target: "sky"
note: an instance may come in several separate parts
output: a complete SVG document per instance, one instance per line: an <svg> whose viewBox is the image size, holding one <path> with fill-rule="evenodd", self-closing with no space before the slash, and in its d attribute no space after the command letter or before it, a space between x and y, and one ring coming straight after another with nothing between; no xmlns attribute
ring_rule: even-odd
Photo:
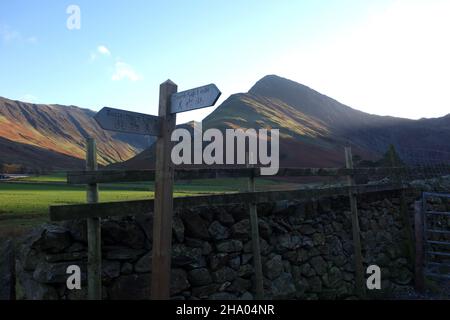
<svg viewBox="0 0 450 320"><path fill-rule="evenodd" d="M74 105L98 111L104 106L157 115L159 84L170 78L181 91L214 82L223 93L216 107L232 94L248 91L255 82L267 74L275 74L306 85L356 109L375 114L397 116L414 119L436 117L450 113L450 0L330 0L302 1L248 0L244 1L212 0L157 1L147 0L124 1L0 0L0 96L35 103ZM177 123L202 119L212 111L213 107L179 114ZM74 4L79 10L79 26L74 19Z"/></svg>

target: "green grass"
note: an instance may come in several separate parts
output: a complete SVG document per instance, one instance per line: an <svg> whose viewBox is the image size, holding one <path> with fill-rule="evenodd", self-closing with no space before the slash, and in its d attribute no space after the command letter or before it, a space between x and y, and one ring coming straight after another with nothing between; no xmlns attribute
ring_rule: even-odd
<svg viewBox="0 0 450 320"><path fill-rule="evenodd" d="M86 187L81 185L66 185L66 176L63 172L49 175L28 177L12 182L0 183L0 237L14 236L35 225L48 221L48 206L86 203ZM184 196L244 191L248 189L248 180L244 178L237 178L233 179L211 179L187 181L180 182L175 184L174 197ZM103 184L99 186L99 198L100 202L135 200L144 199L154 198L154 184L147 182L137 182L133 183L123 183ZM268 179L256 179L257 190L266 190L288 185L280 182Z"/></svg>
<svg viewBox="0 0 450 320"><path fill-rule="evenodd" d="M47 214L49 205L72 204L86 202L86 193L84 187L76 186L62 185L60 186L37 183L33 184L11 183L2 183L0 186L0 220L7 215L12 218L16 215L28 215L26 214L40 215ZM138 191L129 191L116 189L118 190L102 190L100 193L101 201L110 201L127 200L143 198L147 198L151 196L150 192Z"/></svg>
<svg viewBox="0 0 450 320"><path fill-rule="evenodd" d="M83 186L59 185L40 183L0 183L0 219L4 219L6 215L12 218L16 215L23 215L32 214L36 215L43 214L47 214L49 205L77 204L86 202L86 190ZM153 198L154 194L152 190L144 185L139 187L137 186L129 187L125 185L101 185L99 188L99 197L101 202L132 200ZM192 195L198 193L212 193L219 192L219 190L209 190L207 191L190 187L185 186L175 191L174 196L183 196Z"/></svg>
<svg viewBox="0 0 450 320"><path fill-rule="evenodd" d="M66 178L66 174L64 173L55 173L47 175L32 176L24 178L17 179L17 181L26 182L37 182L52 183L56 182L60 183L64 183L67 181Z"/></svg>
<svg viewBox="0 0 450 320"><path fill-rule="evenodd" d="M174 190L183 193L188 193L192 192L199 193L212 193L232 191L245 191L248 187L247 179L243 178L225 178L223 179L203 179L197 180L176 182ZM46 183L44 184L58 183L65 184L67 181L65 173L55 173L50 175L32 176L24 178L18 179L19 182L30 183ZM130 183L113 183L103 184L104 188L112 189L116 188L130 190L154 190L154 186L153 182L134 182ZM267 189L268 187L280 185L279 181L267 179L257 179L256 182L258 188Z"/></svg>

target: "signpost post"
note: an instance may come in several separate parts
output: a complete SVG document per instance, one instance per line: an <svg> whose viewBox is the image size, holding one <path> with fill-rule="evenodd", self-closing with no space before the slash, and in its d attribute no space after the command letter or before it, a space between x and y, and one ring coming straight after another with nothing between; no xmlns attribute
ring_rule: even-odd
<svg viewBox="0 0 450 320"><path fill-rule="evenodd" d="M143 114L105 107L93 117L103 129L135 134L158 136L156 148L155 187L152 260L152 286L151 291L152 299L169 299L170 292L171 252L172 232L173 200L174 168L171 158L171 152L172 146L171 135L176 125L176 113L212 106L216 103L221 94L216 85L212 84L177 93L177 85L168 79L160 85L159 112L158 116Z"/></svg>
<svg viewBox="0 0 450 320"><path fill-rule="evenodd" d="M151 294L153 300L169 299L170 295L171 248L172 234L173 196L174 170L174 166L171 160L171 149L172 143L170 138L176 124L176 114L170 114L170 107L171 95L177 91L177 85L168 80L160 85L159 115L162 119L161 134L157 141L156 150L155 181L155 195L153 225L152 266L152 271Z"/></svg>

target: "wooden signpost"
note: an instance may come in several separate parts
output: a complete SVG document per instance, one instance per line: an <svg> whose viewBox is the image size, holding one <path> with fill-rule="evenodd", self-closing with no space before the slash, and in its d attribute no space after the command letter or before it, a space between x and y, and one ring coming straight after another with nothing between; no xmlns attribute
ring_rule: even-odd
<svg viewBox="0 0 450 320"><path fill-rule="evenodd" d="M135 134L158 136L156 147L155 188L153 232L152 282L151 299L169 299L170 293L171 251L172 233L173 199L174 167L171 158L171 152L172 146L171 135L176 125L176 113L212 106L216 103L221 93L216 86L212 84L177 93L177 85L168 79L160 85L159 110L158 116L137 113L123 110L108 108L103 108L94 118L103 129ZM89 284L89 296L98 296L100 289L96 288L100 275L96 276L96 280L90 281L96 285ZM97 256L91 260L101 259Z"/></svg>

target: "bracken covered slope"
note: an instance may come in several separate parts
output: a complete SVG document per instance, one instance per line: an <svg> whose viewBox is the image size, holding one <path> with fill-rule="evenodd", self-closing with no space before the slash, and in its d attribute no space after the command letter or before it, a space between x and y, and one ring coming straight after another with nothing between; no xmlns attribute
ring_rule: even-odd
<svg viewBox="0 0 450 320"><path fill-rule="evenodd" d="M145 138L137 136L110 133L100 128L93 118L95 114L93 111L72 106L34 104L11 100L0 97L0 164L14 164L23 166L29 169L45 169L50 170L79 168L82 163L81 159L85 159L85 137L91 136L96 139L99 156L98 161L101 166L120 161L124 161L134 156L147 146Z"/></svg>

